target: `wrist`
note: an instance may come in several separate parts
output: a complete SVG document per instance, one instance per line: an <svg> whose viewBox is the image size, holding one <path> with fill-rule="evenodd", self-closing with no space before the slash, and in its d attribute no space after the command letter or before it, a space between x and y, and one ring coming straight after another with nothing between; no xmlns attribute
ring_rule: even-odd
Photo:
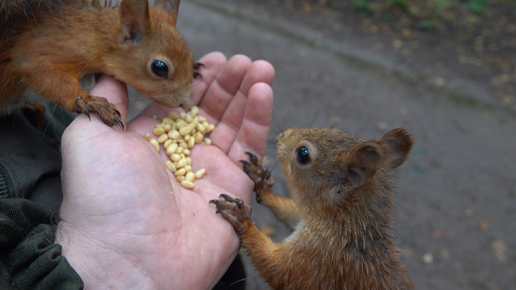
<svg viewBox="0 0 516 290"><path fill-rule="evenodd" d="M131 255L127 255L108 245L90 237L86 237L76 232L72 226L62 220L57 227L55 243L62 245L62 256L64 256L83 281L85 290L92 289L156 289L154 282L144 268L140 266L137 258Z"/></svg>

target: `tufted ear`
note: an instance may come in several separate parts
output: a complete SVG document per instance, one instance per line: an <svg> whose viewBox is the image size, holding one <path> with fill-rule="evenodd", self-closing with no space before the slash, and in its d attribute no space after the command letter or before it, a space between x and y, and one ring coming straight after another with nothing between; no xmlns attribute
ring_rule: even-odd
<svg viewBox="0 0 516 290"><path fill-rule="evenodd" d="M380 138L377 142L381 145L384 150L386 154L386 158L384 167L390 171L391 170L401 165L406 161L413 146L414 142L413 138L408 131L402 128L398 128L390 131Z"/></svg>
<svg viewBox="0 0 516 290"><path fill-rule="evenodd" d="M382 165L384 159L382 149L376 142L365 142L355 146L350 152L344 152L339 156L340 162L344 167L343 169L346 173L342 183L354 186L359 186L366 183L373 178Z"/></svg>
<svg viewBox="0 0 516 290"><path fill-rule="evenodd" d="M153 7L157 9L169 12L170 16L174 19L173 24L175 25L177 18L180 1L181 0L156 0Z"/></svg>
<svg viewBox="0 0 516 290"><path fill-rule="evenodd" d="M142 41L145 36L150 34L151 29L151 25L149 13L149 8L147 0L122 0L119 7L119 11L122 30L124 35L124 41L128 41L138 43Z"/></svg>

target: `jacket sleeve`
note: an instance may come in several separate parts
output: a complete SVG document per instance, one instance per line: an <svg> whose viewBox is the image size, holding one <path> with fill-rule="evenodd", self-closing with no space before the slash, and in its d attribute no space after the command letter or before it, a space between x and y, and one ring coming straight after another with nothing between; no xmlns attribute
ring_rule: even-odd
<svg viewBox="0 0 516 290"><path fill-rule="evenodd" d="M61 246L53 243L55 236L55 226L50 224L50 217L47 211L30 200L18 198L1 198L0 204L0 289L32 289L36 290L57 289L84 289L82 280L61 254Z"/></svg>
<svg viewBox="0 0 516 290"><path fill-rule="evenodd" d="M61 116L70 116L64 112L56 111L53 118L48 117L52 110L47 109L47 118L39 127L34 127L21 112L6 116L0 117L0 273L0 289L52 290L57 289L83 289L83 282L61 253L61 245L54 244L57 215L62 201L60 174L61 167L60 138L67 123Z"/></svg>

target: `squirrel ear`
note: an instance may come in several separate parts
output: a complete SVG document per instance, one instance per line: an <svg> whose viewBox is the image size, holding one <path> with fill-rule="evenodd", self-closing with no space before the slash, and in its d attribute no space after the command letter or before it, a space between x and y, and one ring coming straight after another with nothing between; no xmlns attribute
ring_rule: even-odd
<svg viewBox="0 0 516 290"><path fill-rule="evenodd" d="M153 7L157 9L169 12L170 16L174 19L174 25L177 20L178 11L180 2L180 0L156 0Z"/></svg>
<svg viewBox="0 0 516 290"><path fill-rule="evenodd" d="M365 142L356 146L352 151L341 154L340 158L345 167L346 173L345 179L346 183L350 182L354 186L359 186L364 184L370 180L382 166L383 158L382 150L378 144L374 142Z"/></svg>
<svg viewBox="0 0 516 290"><path fill-rule="evenodd" d="M144 36L150 34L151 26L149 12L149 6L147 0L122 0L120 4L119 9L121 24L124 35L124 41L139 42L143 39Z"/></svg>
<svg viewBox="0 0 516 290"><path fill-rule="evenodd" d="M401 165L406 161L414 143L414 141L412 137L408 131L402 128L398 128L390 131L383 136L377 142L383 147L386 152L386 156L385 167L390 170L391 170Z"/></svg>

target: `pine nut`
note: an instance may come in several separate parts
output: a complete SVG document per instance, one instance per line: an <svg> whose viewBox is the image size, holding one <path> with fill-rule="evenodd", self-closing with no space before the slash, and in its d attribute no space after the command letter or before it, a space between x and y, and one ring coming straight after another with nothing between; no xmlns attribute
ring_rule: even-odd
<svg viewBox="0 0 516 290"><path fill-rule="evenodd" d="M197 124L196 128L199 132L203 133L207 130L206 129L200 122L199 124Z"/></svg>
<svg viewBox="0 0 516 290"><path fill-rule="evenodd" d="M188 166L188 161L186 159L182 159L178 161L177 164L176 168L182 168L186 166L187 164Z"/></svg>
<svg viewBox="0 0 516 290"><path fill-rule="evenodd" d="M196 145L197 144L201 143L204 137L204 136L201 132L197 132L194 136L195 140Z"/></svg>
<svg viewBox="0 0 516 290"><path fill-rule="evenodd" d="M188 141L188 148L191 149L193 148L195 144L195 140L194 138L190 138Z"/></svg>
<svg viewBox="0 0 516 290"><path fill-rule="evenodd" d="M208 133L212 132L215 128L216 127L212 124L209 124L207 128L206 129L206 133Z"/></svg>
<svg viewBox="0 0 516 290"><path fill-rule="evenodd" d="M175 121L179 118L179 115L175 112L172 112L168 113L168 118L169 118Z"/></svg>
<svg viewBox="0 0 516 290"><path fill-rule="evenodd" d="M173 174L176 176L184 176L186 174L186 170L183 168L182 168L178 170Z"/></svg>
<svg viewBox="0 0 516 290"><path fill-rule="evenodd" d="M169 117L166 117L162 119L162 123L167 124L168 124L172 125L174 122L174 120L173 119Z"/></svg>
<svg viewBox="0 0 516 290"><path fill-rule="evenodd" d="M171 129L168 134L169 138L173 139L174 140L179 139L180 135L180 134L177 130L173 130Z"/></svg>
<svg viewBox="0 0 516 290"><path fill-rule="evenodd" d="M167 139L163 145L165 149L169 149L168 148L173 142L173 140L169 139L168 140Z"/></svg>
<svg viewBox="0 0 516 290"><path fill-rule="evenodd" d="M188 181L193 182L195 179L195 174L192 172L187 172L185 176L185 180Z"/></svg>
<svg viewBox="0 0 516 290"><path fill-rule="evenodd" d="M190 150L188 149L183 149L183 154L186 154L184 155L189 156L190 154Z"/></svg>
<svg viewBox="0 0 516 290"><path fill-rule="evenodd" d="M170 159L175 162L179 162L177 161L181 160L181 156L179 154L175 153L170 155Z"/></svg>
<svg viewBox="0 0 516 290"><path fill-rule="evenodd" d="M158 142L158 143L162 144L163 143L168 139L168 135L164 133L165 134L160 135L157 140Z"/></svg>
<svg viewBox="0 0 516 290"><path fill-rule="evenodd" d="M158 151L156 152L160 152L160 147L158 141L156 139L152 138L153 139L149 140L150 144Z"/></svg>
<svg viewBox="0 0 516 290"><path fill-rule="evenodd" d="M197 115L199 112L199 108L196 106L192 106L192 107L189 112L189 113L191 116L192 117L198 116Z"/></svg>
<svg viewBox="0 0 516 290"><path fill-rule="evenodd" d="M212 143L211 139L207 137L205 138L204 139L204 143L207 145L211 145Z"/></svg>
<svg viewBox="0 0 516 290"><path fill-rule="evenodd" d="M165 130L161 127L156 127L153 131L154 135L159 136L165 133Z"/></svg>
<svg viewBox="0 0 516 290"><path fill-rule="evenodd" d="M165 164L168 169L173 173L177 171L176 167L175 167L174 163L169 160L165 162Z"/></svg>
<svg viewBox="0 0 516 290"><path fill-rule="evenodd" d="M199 170L195 172L195 178L197 179L201 179L204 175L206 173L206 169L204 168L203 168L199 169Z"/></svg>
<svg viewBox="0 0 516 290"><path fill-rule="evenodd" d="M191 165L187 165L184 167L187 173L190 172L192 172L192 168Z"/></svg>
<svg viewBox="0 0 516 290"><path fill-rule="evenodd" d="M178 147L177 143L173 143L167 148L166 153L167 155L171 155L175 153Z"/></svg>
<svg viewBox="0 0 516 290"><path fill-rule="evenodd" d="M189 124L190 125L187 125L179 129L179 133L183 136L187 135L188 134L192 131L194 127Z"/></svg>
<svg viewBox="0 0 516 290"><path fill-rule="evenodd" d="M189 189L193 189L195 186L193 182L185 180L183 180L182 182L181 180L181 185L185 188Z"/></svg>
<svg viewBox="0 0 516 290"><path fill-rule="evenodd" d="M146 133L144 136L144 138L148 141L150 141L151 138L150 133Z"/></svg>
<svg viewBox="0 0 516 290"><path fill-rule="evenodd" d="M190 114L186 114L185 118L184 118L187 123L191 123L193 120L192 116Z"/></svg>

